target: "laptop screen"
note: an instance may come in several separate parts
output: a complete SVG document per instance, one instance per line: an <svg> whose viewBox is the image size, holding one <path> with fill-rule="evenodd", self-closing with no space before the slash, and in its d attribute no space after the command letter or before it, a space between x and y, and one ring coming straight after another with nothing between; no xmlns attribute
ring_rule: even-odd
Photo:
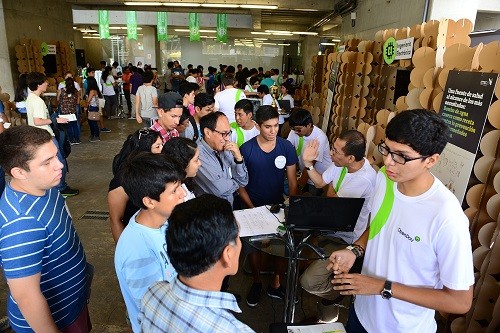
<svg viewBox="0 0 500 333"><path fill-rule="evenodd" d="M362 208L365 198L329 197L299 196L291 196L286 221L289 226L293 225L295 230L309 230L332 231L353 231Z"/></svg>
<svg viewBox="0 0 500 333"><path fill-rule="evenodd" d="M289 100L278 100L278 103L281 109L286 111L290 111L291 109L291 104Z"/></svg>

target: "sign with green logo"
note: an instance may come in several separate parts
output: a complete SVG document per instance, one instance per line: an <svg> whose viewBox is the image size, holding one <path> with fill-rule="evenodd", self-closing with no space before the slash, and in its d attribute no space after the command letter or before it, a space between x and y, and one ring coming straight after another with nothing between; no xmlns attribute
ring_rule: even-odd
<svg viewBox="0 0 500 333"><path fill-rule="evenodd" d="M389 37L384 44L383 49L383 55L384 61L388 64L392 64L396 57L397 43L394 37Z"/></svg>
<svg viewBox="0 0 500 333"><path fill-rule="evenodd" d="M200 24L199 13L189 13L189 23L190 37L190 41L200 41Z"/></svg>
<svg viewBox="0 0 500 333"><path fill-rule="evenodd" d="M41 54L42 56L46 56L48 53L48 44L46 42L42 42L41 45Z"/></svg>
<svg viewBox="0 0 500 333"><path fill-rule="evenodd" d="M166 41L167 39L167 31L168 19L167 12L158 12L157 15L157 37L158 41Z"/></svg>
<svg viewBox="0 0 500 333"><path fill-rule="evenodd" d="M102 39L110 39L109 22L109 12L106 10L98 10L99 26L99 37Z"/></svg>
<svg viewBox="0 0 500 333"><path fill-rule="evenodd" d="M127 11L126 13L127 31L127 35L128 39L133 40L137 40L137 25L136 12L134 11Z"/></svg>
<svg viewBox="0 0 500 333"><path fill-rule="evenodd" d="M228 38L227 33L227 14L217 14L217 25L216 36L216 40L223 43L226 43Z"/></svg>

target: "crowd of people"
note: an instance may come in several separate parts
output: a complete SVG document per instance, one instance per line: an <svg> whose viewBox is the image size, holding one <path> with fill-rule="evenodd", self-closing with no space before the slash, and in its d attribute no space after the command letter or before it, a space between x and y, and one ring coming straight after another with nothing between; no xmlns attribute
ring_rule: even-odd
<svg viewBox="0 0 500 333"><path fill-rule="evenodd" d="M396 115L387 126L385 139L377 146L384 159L384 167L377 173L365 156L367 142L363 134L355 130L344 131L330 144L324 131L314 125L311 113L293 104L291 112L280 112L279 104L264 101L269 94L269 86L280 85L282 99L289 99L293 85L286 73L245 70L240 66L222 66L218 74L210 67L208 76L203 78L203 68L189 68L187 74L173 61L164 88L155 84L159 80L149 68L141 74L141 84L135 88L137 68L127 66L121 76L129 74L130 108L141 128L129 135L113 161L108 200L112 236L116 244L114 265L133 332L252 332L251 328L236 319L231 312L241 312L237 295L228 293L229 277L237 273L241 249L248 256L253 280L245 301L251 308L259 304L263 289L260 275L262 254L240 240L233 210L284 203L286 197L302 194L365 198L364 204L353 232L326 233L319 236L317 244L324 249L329 259L315 261L301 274L300 283L305 290L324 299L325 306L339 302L345 295L356 295L346 327L348 332L436 332L435 310L452 313L465 313L471 305L474 280L468 222L457 200L431 172L446 144L447 126L437 114L424 110L409 110ZM30 91L25 101L28 126L18 126L5 130L0 121L0 166L12 177L0 200L0 259L9 287L9 320L15 331L66 332L88 332L91 326L86 305L92 273L63 197L69 191L64 179L66 162L53 128L69 122L64 116L81 98L72 78L68 76L58 96L62 109L51 119L41 95L48 85L42 73L29 73L26 81ZM106 108L101 115L111 115L116 102L111 92L119 70L115 66L102 72L100 90L93 69L87 67L84 87L87 104L84 108L94 141L104 127L91 114L100 112L98 99L104 96ZM271 297L284 300L284 263L276 259L274 276L265 292ZM80 128L66 126L70 140L79 141ZM256 92L263 101L257 110L247 96ZM291 130L285 139L280 131L284 121L288 121Z"/></svg>

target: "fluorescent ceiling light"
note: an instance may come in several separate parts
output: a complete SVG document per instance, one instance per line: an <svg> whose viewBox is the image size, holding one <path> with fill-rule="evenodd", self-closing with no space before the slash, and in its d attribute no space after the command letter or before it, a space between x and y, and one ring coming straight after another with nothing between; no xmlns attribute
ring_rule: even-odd
<svg viewBox="0 0 500 333"><path fill-rule="evenodd" d="M334 43L327 43L323 42L319 44L327 46L332 45L337 45Z"/></svg>
<svg viewBox="0 0 500 333"><path fill-rule="evenodd" d="M240 8L251 9L276 9L279 7L276 5L253 5L247 4L249 5L239 5Z"/></svg>
<svg viewBox="0 0 500 333"><path fill-rule="evenodd" d="M299 11L314 12L315 12L319 11L317 9L307 8L294 8L290 10Z"/></svg>
<svg viewBox="0 0 500 333"><path fill-rule="evenodd" d="M268 40L268 38L253 38L254 40L259 41L259 40L262 41Z"/></svg>
<svg viewBox="0 0 500 333"><path fill-rule="evenodd" d="M264 45L276 45L276 43L275 43L274 43L265 42L260 44Z"/></svg>
<svg viewBox="0 0 500 333"><path fill-rule="evenodd" d="M262 32L254 31L249 32L254 35L271 35L271 33L267 32Z"/></svg>
<svg viewBox="0 0 500 333"><path fill-rule="evenodd" d="M131 6L161 6L164 4L160 2L124 2L124 5Z"/></svg>
<svg viewBox="0 0 500 333"><path fill-rule="evenodd" d="M196 3L187 3L169 2L165 2L164 1L163 6L176 7L200 7L201 5L202 4Z"/></svg>
<svg viewBox="0 0 500 333"><path fill-rule="evenodd" d="M304 32L297 31L293 31L292 34L303 35L313 35L315 36L319 34L316 32L308 32L304 31Z"/></svg>
<svg viewBox="0 0 500 333"><path fill-rule="evenodd" d="M290 44L286 43L279 43L276 45L285 46L290 46Z"/></svg>
<svg viewBox="0 0 500 333"><path fill-rule="evenodd" d="M81 38L88 39L98 39L101 37L95 36L84 36Z"/></svg>
<svg viewBox="0 0 500 333"><path fill-rule="evenodd" d="M293 34L289 32L274 32L276 33L272 33L272 35L283 36L292 36Z"/></svg>
<svg viewBox="0 0 500 333"><path fill-rule="evenodd" d="M222 4L208 3L206 4L201 4L202 7L213 8L237 8L240 6L236 4Z"/></svg>
<svg viewBox="0 0 500 333"><path fill-rule="evenodd" d="M201 33L216 33L216 30L206 30L202 29L198 31ZM174 31L179 32L190 32L190 30L188 29L174 29Z"/></svg>
<svg viewBox="0 0 500 333"><path fill-rule="evenodd" d="M116 27L110 26L109 29L116 29L127 30L127 27L125 26L120 26ZM142 27L137 27L137 30L142 30Z"/></svg>
<svg viewBox="0 0 500 333"><path fill-rule="evenodd" d="M279 30L265 30L265 32L270 33L281 33L292 34L291 31Z"/></svg>
<svg viewBox="0 0 500 333"><path fill-rule="evenodd" d="M86 33L97 32L97 30L89 29L83 29L79 31L83 32L81 33Z"/></svg>
<svg viewBox="0 0 500 333"><path fill-rule="evenodd" d="M339 42L342 40L338 39L332 39L333 42Z"/></svg>

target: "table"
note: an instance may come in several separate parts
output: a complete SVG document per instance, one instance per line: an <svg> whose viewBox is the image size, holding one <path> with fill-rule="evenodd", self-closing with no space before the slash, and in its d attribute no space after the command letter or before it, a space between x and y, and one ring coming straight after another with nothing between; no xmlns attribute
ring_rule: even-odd
<svg viewBox="0 0 500 333"><path fill-rule="evenodd" d="M283 319L285 323L293 323L295 311L295 298L299 276L298 265L299 260L318 260L328 258L323 249L315 246L309 242L312 238L313 232L302 232L302 235L292 232L294 231L287 227L284 235L277 234L260 236L242 237L242 240L246 242L253 247L265 253L278 257L288 259L287 278L285 297L285 302L284 315ZM313 250L304 252L302 251L307 248Z"/></svg>

